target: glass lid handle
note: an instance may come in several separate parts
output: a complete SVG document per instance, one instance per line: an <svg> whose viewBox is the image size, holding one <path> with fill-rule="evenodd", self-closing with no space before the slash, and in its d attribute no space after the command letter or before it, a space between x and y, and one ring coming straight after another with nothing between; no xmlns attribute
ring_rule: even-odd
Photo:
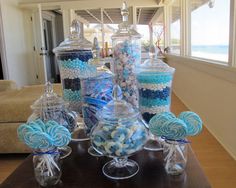
<svg viewBox="0 0 236 188"><path fill-rule="evenodd" d="M72 22L70 29L70 32L72 36L79 36L80 32L80 22L78 20L74 19Z"/></svg>
<svg viewBox="0 0 236 188"><path fill-rule="evenodd" d="M156 50L154 45L152 43L149 48L149 56L152 62L153 62L153 61L156 57Z"/></svg>
<svg viewBox="0 0 236 188"><path fill-rule="evenodd" d="M99 58L100 54L100 49L97 37L94 37L93 44L93 49L92 47L93 53L93 58Z"/></svg>
<svg viewBox="0 0 236 188"><path fill-rule="evenodd" d="M45 87L45 92L46 94L51 93L53 93L53 84L52 86L51 82L47 81L49 82L46 82Z"/></svg>
<svg viewBox="0 0 236 188"><path fill-rule="evenodd" d="M121 11L122 19L123 22L127 22L128 21L128 17L129 13L127 3L124 1L122 5Z"/></svg>
<svg viewBox="0 0 236 188"><path fill-rule="evenodd" d="M114 101L115 100L122 100L122 91L119 85L117 84L116 83L113 87L112 96Z"/></svg>

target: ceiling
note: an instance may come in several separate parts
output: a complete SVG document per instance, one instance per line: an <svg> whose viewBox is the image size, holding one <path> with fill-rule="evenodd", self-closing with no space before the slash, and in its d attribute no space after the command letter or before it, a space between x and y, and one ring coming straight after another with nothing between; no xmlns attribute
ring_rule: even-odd
<svg viewBox="0 0 236 188"><path fill-rule="evenodd" d="M144 8L137 8L137 24L139 24L148 25L151 20L157 11L159 9L156 7L152 7L148 8L146 7ZM111 9L104 9L103 12L103 19L105 24L118 24L122 22L122 18L120 8L113 8ZM101 23L101 9L92 9L88 10L79 10L75 11L77 15L88 21L90 23Z"/></svg>

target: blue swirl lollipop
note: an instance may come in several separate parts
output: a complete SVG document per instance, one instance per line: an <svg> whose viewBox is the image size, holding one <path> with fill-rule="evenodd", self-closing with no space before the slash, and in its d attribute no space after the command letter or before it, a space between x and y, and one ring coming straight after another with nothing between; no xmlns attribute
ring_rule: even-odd
<svg viewBox="0 0 236 188"><path fill-rule="evenodd" d="M25 137L26 133L30 132L34 132L34 129L30 126L26 124L22 124L18 127L17 132L18 136L21 141L24 142L25 141Z"/></svg>
<svg viewBox="0 0 236 188"><path fill-rule="evenodd" d="M181 120L177 118L173 118L173 119L168 120L161 126L159 131L161 136L165 136L168 139L179 140L184 139L187 135L187 127L185 123Z"/></svg>
<svg viewBox="0 0 236 188"><path fill-rule="evenodd" d="M71 139L71 135L68 129L61 125L60 125L54 121L48 121L46 126L47 128L47 132L51 137L55 146L61 147L67 145L70 141Z"/></svg>
<svg viewBox="0 0 236 188"><path fill-rule="evenodd" d="M165 122L171 119L176 118L174 114L170 112L165 112L158 114L151 118L151 120L149 122L149 129L151 132L153 134L157 136L162 136L160 130L162 126L163 126Z"/></svg>
<svg viewBox="0 0 236 188"><path fill-rule="evenodd" d="M30 122L28 125L32 127L35 131L39 131L44 132L46 130L45 125L41 119L37 119L37 120Z"/></svg>
<svg viewBox="0 0 236 188"><path fill-rule="evenodd" d="M177 117L180 119L184 121L187 126L187 132L189 136L193 136L199 134L201 132L202 128L202 121L200 117L195 113L190 111L185 111L187 112L183 112Z"/></svg>

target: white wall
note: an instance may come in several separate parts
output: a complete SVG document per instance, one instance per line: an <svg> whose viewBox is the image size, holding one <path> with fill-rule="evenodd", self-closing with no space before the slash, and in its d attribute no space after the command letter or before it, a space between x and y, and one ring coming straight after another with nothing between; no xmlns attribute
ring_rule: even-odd
<svg viewBox="0 0 236 188"><path fill-rule="evenodd" d="M19 8L18 4L18 0L1 0L1 8L2 14L3 28L6 50L6 55L7 63L9 74L9 79L13 80L17 82L18 86L21 86L35 83L35 75L32 70L34 70L32 66L33 66L33 59L32 55L33 51L32 44L32 30L30 16L31 18L31 13L26 11Z"/></svg>
<svg viewBox="0 0 236 188"><path fill-rule="evenodd" d="M190 60L187 59L170 57L166 59L170 65L176 68L176 74L175 74L173 87L176 94L185 104L189 109L198 113L202 118L206 127L217 139L236 160L236 94L236 82L234 81L236 77L234 71L234 79L228 79L232 81L228 81L222 77L227 78L227 75L223 75L223 67L222 69L221 78L212 74L211 66L205 66L201 64L202 68L203 66L206 68L197 69L198 65ZM193 63L196 66L192 66Z"/></svg>

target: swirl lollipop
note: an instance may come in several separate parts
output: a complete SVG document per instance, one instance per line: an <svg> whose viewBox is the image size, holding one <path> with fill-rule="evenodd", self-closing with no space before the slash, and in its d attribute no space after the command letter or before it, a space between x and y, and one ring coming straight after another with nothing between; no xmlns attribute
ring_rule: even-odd
<svg viewBox="0 0 236 188"><path fill-rule="evenodd" d="M36 149L45 149L53 147L53 141L50 136L46 133L42 132L35 132L31 133L26 133L30 135L27 138L30 140L25 140L25 143L30 147Z"/></svg>
<svg viewBox="0 0 236 188"><path fill-rule="evenodd" d="M190 111L185 111L187 112L183 112L177 117L180 119L184 121L187 126L187 132L189 136L194 136L200 133L202 129L202 121L200 117L195 113Z"/></svg>
<svg viewBox="0 0 236 188"><path fill-rule="evenodd" d="M55 146L61 147L67 145L70 141L71 139L71 135L69 131L64 127L60 125L54 121L49 121L46 123L47 131L47 132L51 137L53 141Z"/></svg>
<svg viewBox="0 0 236 188"><path fill-rule="evenodd" d="M157 136L164 136L162 135L160 130L162 126L163 126L165 122L174 118L175 118L175 115L173 113L169 112L165 112L158 114L153 117L150 121L149 124L149 128L152 133Z"/></svg>
<svg viewBox="0 0 236 188"><path fill-rule="evenodd" d="M174 119L167 120L160 128L160 134L161 136L165 136L168 139L179 140L184 139L187 135L187 127L185 123L181 120L177 118L172 118Z"/></svg>

